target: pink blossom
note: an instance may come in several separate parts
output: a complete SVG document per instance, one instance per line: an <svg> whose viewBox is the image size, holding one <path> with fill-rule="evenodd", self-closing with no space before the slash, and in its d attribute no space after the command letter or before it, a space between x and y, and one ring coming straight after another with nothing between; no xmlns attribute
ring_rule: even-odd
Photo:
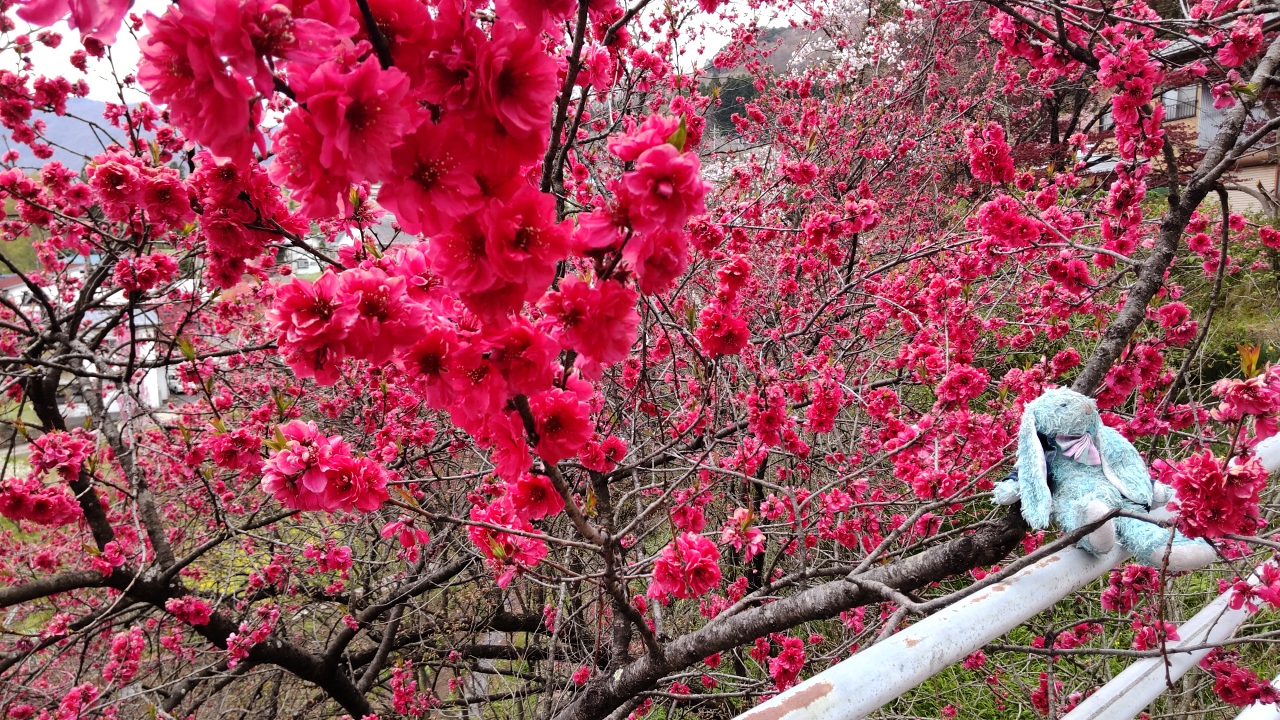
<svg viewBox="0 0 1280 720"><path fill-rule="evenodd" d="M639 290L647 295L663 292L671 288L687 268L689 258L686 233L678 231L650 232L634 238L623 250L623 257L630 263L637 276Z"/></svg>
<svg viewBox="0 0 1280 720"><path fill-rule="evenodd" d="M517 514L526 520L537 520L558 514L565 508L565 501L555 487L550 478L545 475L525 473L512 485L508 485L511 500Z"/></svg>
<svg viewBox="0 0 1280 720"><path fill-rule="evenodd" d="M262 133L257 129L261 114L261 103L253 100L255 92L247 78L228 69L213 45L214 23L197 12L189 12L174 5L168 8L161 18L149 13L143 18L149 32L140 42L142 59L137 76L153 102L167 104L172 121L189 137L206 146L215 154L241 164L249 164L254 143L263 144Z"/></svg>
<svg viewBox="0 0 1280 720"><path fill-rule="evenodd" d="M721 544L731 545L736 551L744 551L744 561L749 561L756 555L763 552L766 541L764 534L757 528L752 525L753 515L751 511L744 508L737 508L722 526L720 540Z"/></svg>
<svg viewBox="0 0 1280 720"><path fill-rule="evenodd" d="M483 46L478 61L479 78L487 107L510 135L521 138L536 136L549 131L552 101L557 91L555 62L543 51L538 33L521 30L514 24L500 20L494 24L491 41Z"/></svg>
<svg viewBox="0 0 1280 720"><path fill-rule="evenodd" d="M195 215L191 207L190 197L186 187L170 171L162 174L158 173L148 177L142 192L142 202L153 222L168 225L176 228L194 219Z"/></svg>
<svg viewBox="0 0 1280 720"><path fill-rule="evenodd" d="M295 373L301 377L318 376L324 366L333 366L346 355L344 340L361 315L359 310L342 291L340 277L331 270L327 270L314 283L296 278L281 287L267 316L279 338L282 349L302 352L285 356Z"/></svg>
<svg viewBox="0 0 1280 720"><path fill-rule="evenodd" d="M390 498L386 489L387 475L385 468L379 463L367 457L353 457L349 455L338 455L335 459L333 472L329 473L323 493L323 505L326 510L353 509L365 512L373 512Z"/></svg>
<svg viewBox="0 0 1280 720"><path fill-rule="evenodd" d="M769 672L779 690L785 689L794 684L805 663L806 657L803 641L799 638L787 637L781 639L782 648L777 656L769 660Z"/></svg>
<svg viewBox="0 0 1280 720"><path fill-rule="evenodd" d="M162 253L155 253L133 258L123 257L118 260L112 276L115 284L127 292L146 292L159 285L167 283L172 279L178 268L178 264L169 256Z"/></svg>
<svg viewBox="0 0 1280 720"><path fill-rule="evenodd" d="M564 19L574 11L572 0L502 0L497 4L499 11L499 17L509 20L517 18L523 23L529 32L536 33L548 25Z"/></svg>
<svg viewBox="0 0 1280 720"><path fill-rule="evenodd" d="M970 167L974 177L978 180L991 183L1003 183L1013 180L1015 170L1009 147L1006 141L1003 127L992 122L980 130L972 128L966 131L965 139L970 155Z"/></svg>
<svg viewBox="0 0 1280 720"><path fill-rule="evenodd" d="M203 443L203 447L209 454L210 459L219 467L232 470L257 467L261 464L259 453L262 440L245 428L239 428L227 433L221 433L211 436Z"/></svg>
<svg viewBox="0 0 1280 720"><path fill-rule="evenodd" d="M172 598L166 601L165 609L181 621L194 626L206 625L210 621L212 613L210 606L204 601L196 597L187 595L180 598Z"/></svg>
<svg viewBox="0 0 1280 720"><path fill-rule="evenodd" d="M559 351L557 343L541 330L523 318L516 318L509 326L489 341L491 363L506 380L511 394L533 395L550 388L554 378L555 364Z"/></svg>
<svg viewBox="0 0 1280 720"><path fill-rule="evenodd" d="M1223 400L1211 413L1214 419L1224 423L1236 421L1247 415L1252 416L1264 416L1280 413L1280 372L1270 372L1256 375L1246 380L1228 378L1220 380L1213 385L1211 392Z"/></svg>
<svg viewBox="0 0 1280 720"><path fill-rule="evenodd" d="M650 149L668 143L679 130L680 122L679 118L653 114L646 118L641 124L625 134L611 137L608 142L608 150L619 159L625 162L635 161L641 154Z"/></svg>
<svg viewBox="0 0 1280 720"><path fill-rule="evenodd" d="M449 288L462 295L476 295L488 292L500 287L503 283L489 254L485 229L475 218L467 217L450 228L432 237L429 252L433 270L444 279ZM523 301L523 291L519 300Z"/></svg>
<svg viewBox="0 0 1280 720"><path fill-rule="evenodd" d="M558 340L562 347L575 350L581 354L605 365L616 363L626 357L636 337L636 328L639 318L635 308L637 293L616 281L608 279L593 286L571 275L561 282L558 291L548 293L538 305L552 323L551 335Z"/></svg>
<svg viewBox="0 0 1280 720"><path fill-rule="evenodd" d="M963 663L963 667L968 670L975 670L985 665L986 661L986 655L980 650L979 650L966 657Z"/></svg>
<svg viewBox="0 0 1280 720"><path fill-rule="evenodd" d="M1219 63L1229 68L1242 66L1260 51L1264 40L1263 36L1262 17L1258 15L1244 15L1234 23L1231 29L1228 42L1218 50L1216 57Z"/></svg>
<svg viewBox="0 0 1280 720"><path fill-rule="evenodd" d="M705 212L704 199L707 187L701 180L697 154L682 153L670 144L662 143L642 152L635 161L634 168L622 176L618 191L630 209L630 216L634 226L644 232L655 232L663 230L680 230L690 215Z"/></svg>
<svg viewBox="0 0 1280 720"><path fill-rule="evenodd" d="M314 423L295 420L278 428L278 449L265 463L262 484L263 491L274 496L282 505L299 510L314 510L329 509L328 495L330 482L351 458L350 448L340 435L324 436ZM354 487L362 478L349 477L341 483L345 486L336 490L337 496Z"/></svg>
<svg viewBox="0 0 1280 720"><path fill-rule="evenodd" d="M306 82L307 90L303 100L321 138L320 161L331 173L351 172L354 180L379 180L391 170L392 149L400 143L411 118L403 100L409 88L408 77L397 68L382 69L376 57L369 57L349 70L333 62L322 64Z"/></svg>
<svg viewBox="0 0 1280 720"><path fill-rule="evenodd" d="M1243 462L1234 462L1225 469L1212 451L1192 455L1169 468L1169 482L1176 491L1177 499L1169 507L1179 512L1178 528L1190 537L1221 537L1226 534L1241 534L1250 535L1256 532L1261 490L1266 484L1268 474L1253 457Z"/></svg>
<svg viewBox="0 0 1280 720"><path fill-rule="evenodd" d="M69 16L68 26L80 31L82 37L93 38L107 45L114 44L120 26L132 4L132 0L29 0L19 5L17 15L24 20L38 26L50 26Z"/></svg>
<svg viewBox="0 0 1280 720"><path fill-rule="evenodd" d="M138 671L142 654L146 646L142 628L137 626L128 630L117 633L112 637L109 653L109 660L103 668L103 678L109 682L115 682L122 685L127 684L131 681Z"/></svg>
<svg viewBox="0 0 1280 720"><path fill-rule="evenodd" d="M41 473L55 471L62 480L69 482L74 481L82 470L85 462L92 455L94 448L94 439L83 428L77 428L69 432L57 431L44 434L34 440L30 445L29 462L34 472Z"/></svg>
<svg viewBox="0 0 1280 720"><path fill-rule="evenodd" d="M547 553L546 543L534 538L497 531L481 526L469 526L468 531L471 540L486 557L497 575L497 582L500 587L506 587L514 577L525 569L536 566ZM503 498L483 508L474 506L471 511L472 520L529 532L533 528L527 521L520 518L508 500Z"/></svg>
<svg viewBox="0 0 1280 720"><path fill-rule="evenodd" d="M353 564L351 548L348 546L334 546L327 549L323 556L319 557L321 570L325 572L337 571L344 572L350 569Z"/></svg>
<svg viewBox="0 0 1280 720"><path fill-rule="evenodd" d="M122 220L135 210L141 199L145 185L144 174L133 159L121 155L92 167L88 183L112 219ZM99 157L113 157L111 154Z"/></svg>
<svg viewBox="0 0 1280 720"><path fill-rule="evenodd" d="M441 411L450 405L456 393L454 375L451 356L458 346L459 340L456 332L448 326L430 323L421 333L415 343L398 356L396 362L403 372L415 379L425 391L425 400L430 407Z"/></svg>
<svg viewBox="0 0 1280 720"><path fill-rule="evenodd" d="M599 472L610 472L626 456L627 448L625 441L615 435L611 435L601 443L593 441L587 443L579 454L579 459L585 468Z"/></svg>
<svg viewBox="0 0 1280 720"><path fill-rule="evenodd" d="M388 523L381 529L380 536L384 538L395 536L402 547L407 549L412 548L416 545L427 545L430 541L430 536L427 530L417 527L414 520L410 518L403 518L400 520Z"/></svg>
<svg viewBox="0 0 1280 720"><path fill-rule="evenodd" d="M1214 650L1200 662L1200 666L1215 677L1214 691L1223 702L1238 707L1243 707L1256 703L1265 705L1280 702L1280 692L1266 680L1259 677L1253 670L1239 666L1239 655L1235 652L1219 648Z"/></svg>
<svg viewBox="0 0 1280 720"><path fill-rule="evenodd" d="M532 462L525 436L525 429L522 421L516 413L493 412L484 425L485 433L482 437L482 444L490 448L490 460L494 466L494 471L497 476L509 480L513 480L523 477L529 470Z"/></svg>
<svg viewBox="0 0 1280 720"><path fill-rule="evenodd" d="M538 297L554 278L556 263L564 257L569 245L569 223L555 223L555 202L553 196L522 185L511 198L503 202L491 202L482 220L487 242L486 254L499 276L509 282L528 286L533 293L532 299Z"/></svg>
<svg viewBox="0 0 1280 720"><path fill-rule="evenodd" d="M345 305L352 307L355 313L343 345L347 352L354 357L367 360L376 365L387 363L395 350L412 342L421 332L425 317L421 307L409 300L405 277L390 276L378 268L367 269L357 268L341 272L339 292Z"/></svg>
<svg viewBox="0 0 1280 720"><path fill-rule="evenodd" d="M773 384L764 393L764 397L754 392L747 396L748 414L748 430L766 445L776 447L782 446L782 435L793 427L794 423L788 412L787 399L781 387Z"/></svg>
<svg viewBox="0 0 1280 720"><path fill-rule="evenodd" d="M554 388L530 398L529 403L535 423L537 442L534 449L545 462L552 465L577 454L578 450L590 439L592 431L588 407L573 393Z"/></svg>
<svg viewBox="0 0 1280 720"><path fill-rule="evenodd" d="M1020 206L1011 198L1005 195L999 195L993 200L982 205L979 209L977 217L984 236L992 238L1008 248L1024 248L1040 237L1041 229L1036 221L1022 214Z"/></svg>
<svg viewBox="0 0 1280 720"><path fill-rule="evenodd" d="M937 386L936 393L939 400L948 404L960 404L975 399L983 393L989 380L989 376L985 370L967 365L957 365L952 368Z"/></svg>
<svg viewBox="0 0 1280 720"><path fill-rule="evenodd" d="M463 135L461 123L446 121L440 124L422 123L393 154L391 171L378 193L378 200L381 205L395 214L397 221L406 232L436 234L450 229L458 220L479 210L482 202L481 190L472 171L468 156L456 144L455 139Z"/></svg>
<svg viewBox="0 0 1280 720"><path fill-rule="evenodd" d="M81 508L65 485L46 486L34 477L22 478L12 477L0 481L0 514L12 521L25 521L54 528L75 522L82 514Z"/></svg>
<svg viewBox="0 0 1280 720"><path fill-rule="evenodd" d="M1135 617L1134 624L1136 632L1131 645L1135 650L1150 650L1161 646L1161 631L1156 627L1149 625L1142 624ZM1177 632L1177 626L1170 622L1163 622L1163 628L1164 638L1171 641L1180 639Z"/></svg>
<svg viewBox="0 0 1280 720"><path fill-rule="evenodd" d="M350 204L350 178L347 172L330 172L321 160L323 139L312 115L302 108L295 108L284 116L283 122L272 138L272 148L277 158L268 171L273 181L291 189L301 205L301 213L312 218L325 218L347 210Z"/></svg>
<svg viewBox="0 0 1280 720"><path fill-rule="evenodd" d="M720 555L714 543L702 536L687 532L680 535L670 544L666 546L655 562L652 581L647 594L650 598L665 600L672 596L681 599L690 599L704 595L720 583L721 573L718 563Z"/></svg>
<svg viewBox="0 0 1280 720"><path fill-rule="evenodd" d="M1223 83L1215 84L1211 89L1211 94L1213 98L1213 108L1220 110L1232 107L1236 104L1236 98L1232 91L1232 83Z"/></svg>
<svg viewBox="0 0 1280 720"><path fill-rule="evenodd" d="M741 352L748 344L750 336L746 323L741 317L730 315L723 307L713 304L703 309L699 316L700 322L696 335L704 353L713 358L725 355L735 355Z"/></svg>

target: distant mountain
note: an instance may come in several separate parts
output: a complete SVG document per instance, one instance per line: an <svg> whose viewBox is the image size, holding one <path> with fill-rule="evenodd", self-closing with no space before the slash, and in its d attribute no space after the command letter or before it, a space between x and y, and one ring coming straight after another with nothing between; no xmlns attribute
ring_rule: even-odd
<svg viewBox="0 0 1280 720"><path fill-rule="evenodd" d="M766 27L760 31L756 41L757 47L769 50L769 55L762 61L776 73L791 69L794 64L804 67L829 56L830 52L826 47L825 37L814 31L802 28L787 26ZM704 67L708 80L746 75L744 66L718 67L714 58L706 63Z"/></svg>
<svg viewBox="0 0 1280 720"><path fill-rule="evenodd" d="M121 143L126 135L108 124L103 117L106 104L100 101L84 98L68 98L66 115L58 116L51 113L35 112L32 119L43 119L47 126L45 140L54 146L53 158L74 169L80 169L89 158L99 153L108 145ZM18 165L25 170L38 170L47 160L40 160L33 155L28 147L14 144L6 131L0 138L0 149L17 148L21 153Z"/></svg>
<svg viewBox="0 0 1280 720"><path fill-rule="evenodd" d="M719 103L709 108L706 114L713 136L735 136L738 130L732 121L733 114L746 115L746 105L758 96L754 78L742 64L729 64L717 56L704 65L705 74L701 89L702 94L718 96ZM828 59L831 53L825 37L811 30L787 26L763 28L759 33L756 42L757 48L768 51L766 57L758 58L772 73L781 74L789 70L798 70Z"/></svg>

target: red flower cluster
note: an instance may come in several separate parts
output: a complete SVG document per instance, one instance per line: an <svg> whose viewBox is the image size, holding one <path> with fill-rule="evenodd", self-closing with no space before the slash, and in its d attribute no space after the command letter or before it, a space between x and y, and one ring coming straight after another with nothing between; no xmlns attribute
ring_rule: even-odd
<svg viewBox="0 0 1280 720"><path fill-rule="evenodd" d="M1260 494L1267 482L1268 474L1255 459L1234 462L1225 468L1210 450L1195 454L1172 466L1164 473L1177 494L1177 499L1170 504L1170 509L1179 512L1178 528L1189 537L1217 538L1227 534L1253 534L1258 526Z"/></svg>
<svg viewBox="0 0 1280 720"><path fill-rule="evenodd" d="M805 663L806 657L803 640L793 637L783 637L780 641L782 647L777 656L770 659L768 663L769 673L779 690L786 689L794 684Z"/></svg>
<svg viewBox="0 0 1280 720"><path fill-rule="evenodd" d="M1247 608L1250 613L1256 612L1262 603L1269 605L1273 608L1280 609L1280 567L1274 562L1267 562L1257 569L1256 582L1238 580L1230 586L1231 597L1228 604L1233 609Z"/></svg>
<svg viewBox="0 0 1280 720"><path fill-rule="evenodd" d="M207 251L205 277L213 287L226 289L235 286L245 273L255 269L249 265L266 252L268 244L281 238L287 233L297 234L307 230L307 223L290 213L279 189L256 162L245 165L219 161L206 150L196 154L197 168L187 180L192 199L199 208L199 237L204 240Z"/></svg>
<svg viewBox="0 0 1280 720"><path fill-rule="evenodd" d="M145 292L172 279L178 268L177 262L163 252L131 258L123 257L118 260L113 273L113 282L127 292Z"/></svg>
<svg viewBox="0 0 1280 720"><path fill-rule="evenodd" d="M1255 703L1272 704L1280 702L1280 691L1266 680L1261 678L1252 670L1239 665L1240 654L1228 650L1215 649L1200 662L1200 667L1215 677L1214 691L1223 702L1238 707L1244 707Z"/></svg>
<svg viewBox="0 0 1280 720"><path fill-rule="evenodd" d="M672 597L686 599L700 597L719 585L721 573L718 563L720 554L714 543L705 537L687 531L680 535L670 544L665 547L654 564L653 579L646 595L665 603Z"/></svg>
<svg viewBox="0 0 1280 720"><path fill-rule="evenodd" d="M1218 50L1216 57L1219 63L1228 68L1241 66L1260 51L1264 41L1261 17L1251 15L1240 18L1233 24L1227 42Z"/></svg>
<svg viewBox="0 0 1280 720"><path fill-rule="evenodd" d="M176 171L167 167L156 167L143 162L141 158L117 151L98 155L89 169L89 184L104 213L114 221L136 223L140 228L144 219L153 237L158 237L168 230L179 229L194 217L187 188L180 180Z"/></svg>
<svg viewBox="0 0 1280 720"><path fill-rule="evenodd" d="M165 604L165 609L181 621L194 626L207 625L211 618L211 607L204 601L191 595L169 599Z"/></svg>
<svg viewBox="0 0 1280 720"><path fill-rule="evenodd" d="M346 269L339 274L327 269L315 282L296 278L281 287L268 316L276 331L287 362L299 377L313 377L322 384L332 384L339 379L340 361L349 356L378 364L386 363L396 351L408 347L422 327L429 313L409 295L407 277L389 274L379 267Z"/></svg>
<svg viewBox="0 0 1280 720"><path fill-rule="evenodd" d="M142 627L134 626L128 630L117 633L112 637L108 662L103 668L103 678L108 681L123 684L129 683L137 673L143 652L145 648L145 644Z"/></svg>
<svg viewBox="0 0 1280 720"><path fill-rule="evenodd" d="M1213 385L1212 392L1221 399L1220 404L1209 413L1213 419L1225 424L1240 423L1248 417L1253 417L1251 437L1246 438L1246 445L1251 447L1280 432L1280 366L1274 365L1246 380L1228 378L1220 380Z"/></svg>
<svg viewBox="0 0 1280 720"><path fill-rule="evenodd" d="M69 432L55 431L41 436L32 442L30 448L29 462L34 473L42 473L54 470L60 478L68 482L74 480L79 474L85 462L93 452L95 440L84 430L77 428Z"/></svg>
<svg viewBox="0 0 1280 720"><path fill-rule="evenodd" d="M385 468L371 459L352 456L348 444L338 435L325 437L312 422L294 421L277 429L276 451L265 464L262 485L263 491L273 495L284 506L302 510L359 510L370 513L389 498L385 488L387 479Z"/></svg>
<svg viewBox="0 0 1280 720"><path fill-rule="evenodd" d="M498 498L486 506L478 505L471 508L470 517L472 521L517 530L519 534L498 531L483 525L473 525L468 528L469 538L485 556L494 572L499 586L506 587L516 575L538 564L547 554L546 542L529 536L535 531L528 519L534 514L547 511L556 504L551 496L560 497L553 487L539 486L534 478L522 490L518 486L514 489L520 494L521 509L517 509L515 498L509 495ZM562 500L555 512L564 508Z"/></svg>
<svg viewBox="0 0 1280 720"><path fill-rule="evenodd" d="M1023 214L1022 208L1013 198L1002 194L981 206L976 216L977 225L985 238L989 239L988 245L992 244L1005 249L1015 249L1026 248L1039 238L1041 234L1040 224L1034 219Z"/></svg>
<svg viewBox="0 0 1280 720"><path fill-rule="evenodd" d="M975 179L993 184L1009 182L1014 179L1015 169L1009 146L1007 144L1003 128L992 121L983 129L969 128L965 134L965 142L970 154L970 168Z"/></svg>
<svg viewBox="0 0 1280 720"><path fill-rule="evenodd" d="M752 512L744 508L737 508L722 526L720 540L721 544L732 546L737 551L744 551L743 560L748 562L756 555L764 551L766 539L762 531L752 525L753 517Z"/></svg>
<svg viewBox="0 0 1280 720"><path fill-rule="evenodd" d="M1153 593L1158 587L1158 572L1155 568L1134 564L1130 564L1121 570L1112 570L1109 576L1108 587L1102 592L1101 603L1104 609L1124 614L1129 612L1142 600Z"/></svg>
<svg viewBox="0 0 1280 720"><path fill-rule="evenodd" d="M81 516L82 510L74 498L64 486L46 486L37 479L29 478L8 478L0 483L0 515L15 522L26 521L41 525L56 527L74 522Z"/></svg>
<svg viewBox="0 0 1280 720"><path fill-rule="evenodd" d="M988 374L985 370L967 365L957 365L951 369L938 385L936 389L938 400L946 405L953 406L967 403L981 395L985 390L990 379Z"/></svg>

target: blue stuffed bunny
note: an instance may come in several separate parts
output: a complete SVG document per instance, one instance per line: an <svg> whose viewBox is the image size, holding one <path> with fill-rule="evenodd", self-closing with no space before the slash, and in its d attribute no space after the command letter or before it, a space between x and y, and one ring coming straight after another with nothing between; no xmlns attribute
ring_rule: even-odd
<svg viewBox="0 0 1280 720"><path fill-rule="evenodd" d="M1066 533L1105 516L1113 507L1144 514L1169 499L1167 486L1153 483L1138 450L1118 432L1102 423L1094 400L1067 388L1050 389L1026 405L1020 424L1015 481L1012 477L996 487L996 501L1007 505L1021 498L1023 517L1033 529L1044 529L1049 523L1050 515ZM1205 566L1216 558L1213 548L1201 540L1192 540L1175 531L1170 549L1170 530L1142 520L1114 517L1084 538L1078 545L1095 554L1109 553L1117 541L1141 562L1157 568L1165 564L1167 552L1168 571L1181 572Z"/></svg>

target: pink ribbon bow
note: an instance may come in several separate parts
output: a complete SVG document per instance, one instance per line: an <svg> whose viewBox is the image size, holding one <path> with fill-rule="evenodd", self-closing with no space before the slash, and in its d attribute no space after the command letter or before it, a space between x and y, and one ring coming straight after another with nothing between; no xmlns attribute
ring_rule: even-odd
<svg viewBox="0 0 1280 720"><path fill-rule="evenodd" d="M1059 434L1054 438L1061 452L1066 456L1080 463L1093 466L1101 464L1100 455L1091 435L1087 434L1073 435L1067 435Z"/></svg>
<svg viewBox="0 0 1280 720"><path fill-rule="evenodd" d="M1090 434L1086 433L1081 436L1058 436L1054 438L1057 443L1057 448L1062 451L1062 455L1066 455L1077 462L1081 462L1085 465L1102 465L1102 458L1098 453L1098 447L1093 444L1093 438Z"/></svg>

